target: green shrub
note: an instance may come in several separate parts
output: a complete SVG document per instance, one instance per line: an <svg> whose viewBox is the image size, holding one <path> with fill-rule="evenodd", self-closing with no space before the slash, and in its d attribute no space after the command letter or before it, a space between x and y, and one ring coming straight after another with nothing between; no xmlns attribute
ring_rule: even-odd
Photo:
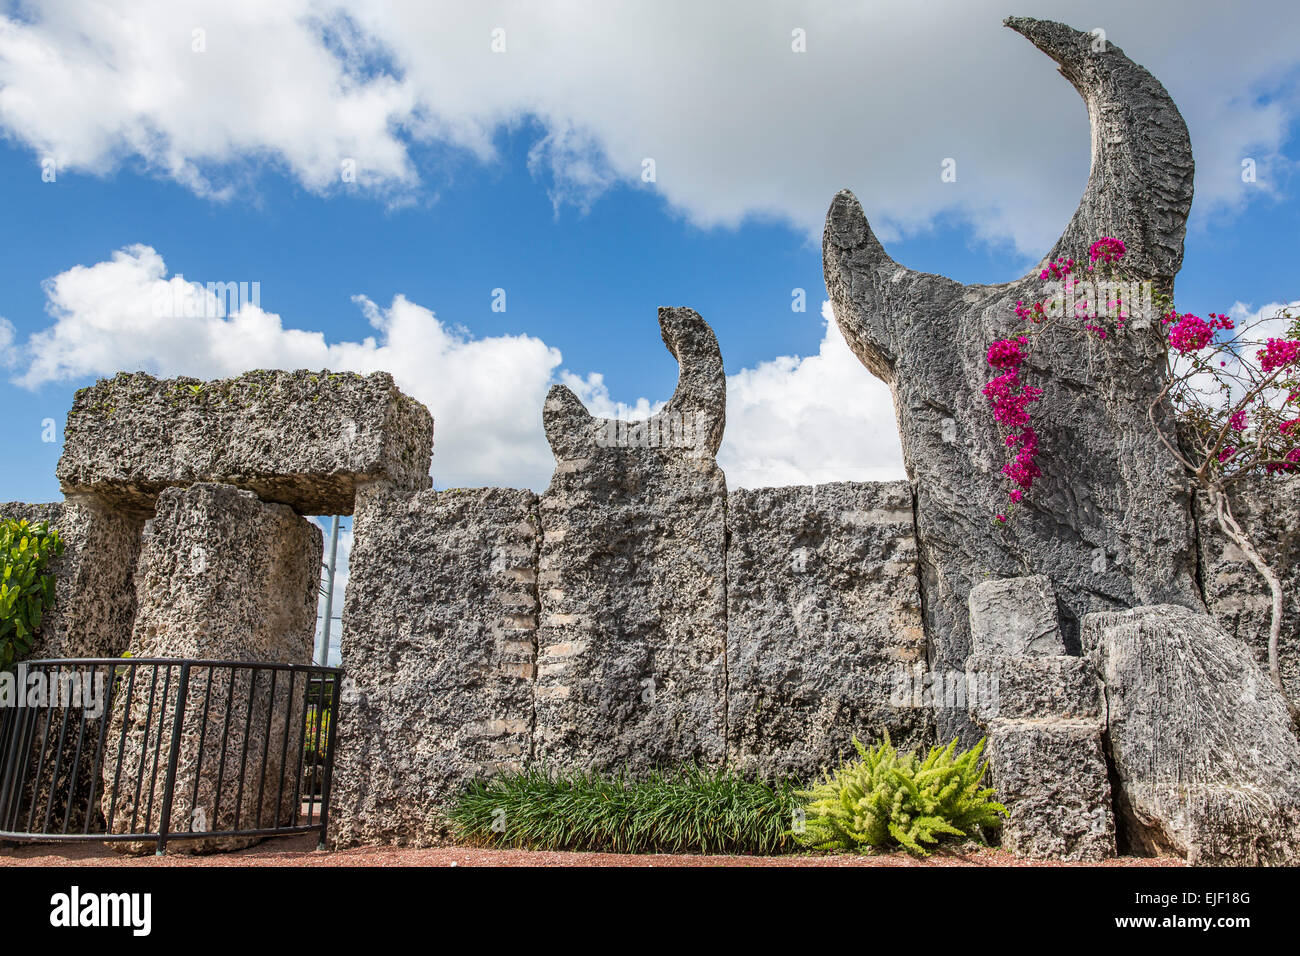
<svg viewBox="0 0 1300 956"><path fill-rule="evenodd" d="M63 553L64 545L57 531L51 531L44 522L34 526L25 520L2 519L0 523L0 648L0 670L7 669L30 650L45 611L55 600L55 582L53 576L43 573L49 558Z"/></svg>
<svg viewBox="0 0 1300 956"><path fill-rule="evenodd" d="M548 850L600 851L626 853L679 852L773 854L796 848L789 832L797 806L793 785L750 782L728 771L710 771L688 766L669 772L656 772L635 779L622 775L552 773L542 768L510 773L485 781L475 781L461 794L449 816L458 837L474 844Z"/></svg>
<svg viewBox="0 0 1300 956"><path fill-rule="evenodd" d="M834 774L826 774L824 781L796 795L805 800L805 832L798 834L800 842L812 848L837 850L881 848L896 845L920 855L929 855L923 844L934 844L946 835L986 841L987 833L1000 825L1007 809L993 800L994 790L979 787L988 765L978 763L985 741L956 756L956 739L945 747L933 747L924 761L915 753L899 755L886 735L883 742L869 751L854 737L853 743L861 759L843 764Z"/></svg>

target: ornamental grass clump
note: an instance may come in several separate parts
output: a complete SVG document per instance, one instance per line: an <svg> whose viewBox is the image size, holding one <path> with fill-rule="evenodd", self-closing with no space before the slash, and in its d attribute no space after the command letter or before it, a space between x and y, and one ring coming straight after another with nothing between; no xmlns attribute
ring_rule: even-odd
<svg viewBox="0 0 1300 956"><path fill-rule="evenodd" d="M1001 818L1008 814L1004 806L993 800L994 790L980 786L988 765L979 763L985 740L958 756L955 739L945 747L932 747L924 761L915 753L899 755L886 734L882 743L868 751L855 737L852 741L861 759L846 763L809 790L796 793L804 802L805 824L797 839L807 847L824 850L860 850L899 846L917 855L930 855L924 844L934 845L947 836L987 842L988 834L1001 825Z"/></svg>
<svg viewBox="0 0 1300 956"><path fill-rule="evenodd" d="M776 854L797 848L789 831L797 809L793 785L752 782L728 771L709 771L689 765L672 771L657 771L638 777L530 769L472 782L460 796L448 816L458 838L474 845L519 847L537 850L599 851L625 853L717 853Z"/></svg>

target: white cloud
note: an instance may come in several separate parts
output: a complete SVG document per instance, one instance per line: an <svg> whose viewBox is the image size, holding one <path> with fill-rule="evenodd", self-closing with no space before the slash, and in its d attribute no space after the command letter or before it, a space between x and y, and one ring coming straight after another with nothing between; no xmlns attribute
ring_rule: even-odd
<svg viewBox="0 0 1300 956"><path fill-rule="evenodd" d="M151 247L137 245L115 253L110 260L67 270L46 282L47 307L55 323L32 335L22 350L28 367L16 380L26 387L112 374L118 370L144 370L160 376L226 377L254 368L325 369L362 372L389 370L403 389L428 406L435 416L435 479L439 487L496 484L505 480L544 486L554 463L541 432L541 407L562 355L537 338L523 335L477 338L440 320L432 311L397 295L386 308L359 296L355 300L377 334L358 342L327 343L322 333L285 327L280 316L251 303L229 316L220 315L216 297L203 286L178 276L167 278L163 257ZM189 291L200 315L159 314L156 303L172 304Z"/></svg>
<svg viewBox="0 0 1300 956"><path fill-rule="evenodd" d="M50 382L76 381L126 370L144 370L160 376L227 377L253 368L324 369L361 372L390 371L401 388L430 407L435 419L434 477L437 487L500 485L545 488L554 464L540 421L546 390L557 380L571 386L596 416L644 418L660 408L664 400L616 401L599 372L580 375L562 368L562 353L532 335L476 337L439 319L434 312L397 294L385 308L360 295L354 299L376 334L361 341L327 343L323 333L285 327L281 316L249 302L227 316L217 295L202 284L168 274L163 257L151 247L136 244L95 265L72 267L44 283L52 322L16 349L22 365L16 382L31 389ZM825 303L823 307L824 337L817 355L778 358L728 377L728 426L719 456L732 487L885 479L903 476L889 390L869 374L849 351Z"/></svg>
<svg viewBox="0 0 1300 956"><path fill-rule="evenodd" d="M830 302L823 302L822 315L826 331L817 354L806 357L780 357L728 377L727 427L718 458L732 487L757 487L847 480L864 481L888 480L904 477L901 450L890 388L870 374L851 352L834 319Z"/></svg>
<svg viewBox="0 0 1300 956"><path fill-rule="evenodd" d="M0 315L0 367L10 367L16 363L17 356L13 349L13 345L15 337L15 327L7 320Z"/></svg>
<svg viewBox="0 0 1300 956"><path fill-rule="evenodd" d="M397 2L128 0L100 3L48 0L21 18L0 16L0 127L39 156L54 155L68 168L99 173L142 163L203 193L231 197L253 171L269 164L317 192L338 188L341 162L355 159L359 185L394 199L440 184L438 169L416 168L411 147L436 142L492 162L496 132L532 117L542 124L528 163L556 203L585 207L616 183L639 187L643 158L656 160L657 192L699 226L732 225L752 216L779 218L816 237L831 196L842 186L855 188L883 238L929 227L941 213L968 218L983 239L1010 240L1035 259L1065 226L1087 178L1088 129L1083 105L1046 58L1001 25L1005 0L948 0L917 9L903 4L791 4L770 0L628 4L485 2ZM1209 2L1096 0L1085 9L1066 0L1022 0L1016 12L1062 19L1086 30L1103 24L1110 39L1155 72L1181 104L1197 149L1197 216L1240 206L1249 196L1280 192L1293 165L1279 152L1300 107L1296 62L1300 25L1287 0L1259 2L1247 13ZM957 159L957 182L940 183L940 162ZM1256 159L1258 182L1241 182L1241 159ZM793 28L806 30L807 53L790 52ZM506 53L491 53L491 30L505 29ZM206 52L193 52L193 30L204 29Z"/></svg>

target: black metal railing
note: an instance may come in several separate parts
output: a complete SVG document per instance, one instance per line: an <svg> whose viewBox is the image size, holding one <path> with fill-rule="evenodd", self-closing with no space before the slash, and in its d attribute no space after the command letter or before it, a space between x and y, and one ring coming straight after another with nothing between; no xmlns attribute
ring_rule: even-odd
<svg viewBox="0 0 1300 956"><path fill-rule="evenodd" d="M322 847L327 833L341 670L315 666L204 660L110 658L26 661L0 676L0 840L31 841L97 840L126 842L164 852L170 840L192 840L196 850L235 849L261 837L319 831Z"/></svg>

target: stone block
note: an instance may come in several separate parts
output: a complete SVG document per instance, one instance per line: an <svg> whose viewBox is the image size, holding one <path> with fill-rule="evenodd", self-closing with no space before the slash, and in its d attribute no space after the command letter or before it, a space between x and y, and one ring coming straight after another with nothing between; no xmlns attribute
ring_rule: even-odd
<svg viewBox="0 0 1300 956"><path fill-rule="evenodd" d="M1164 86L1109 39L1101 50L1092 35L1046 19L1010 18L1005 23L1053 60L1086 101L1092 124L1092 176L1075 214L1039 264L1008 284L969 284L907 268L885 251L853 193L841 191L828 209L822 250L827 290L846 341L865 366L892 387L905 465L914 488L925 620L933 670L960 670L972 651L968 596L986 578L1038 573L1051 577L1063 606L1068 643L1083 614L1158 602L1198 607L1194 529L1184 469L1158 438L1147 412L1163 386L1166 348L1151 300L1140 287L1123 295L1130 315L1124 334L1110 335L1103 348L1092 335L1058 335L1035 338L1023 381L1043 391L1032 412L1040 449L1034 463L1042 472L1008 521L1000 524L994 516L1009 509L1006 434L993 420L983 389L995 375L986 359L990 343L1020 335L1025 325L1014 309L1052 296L1039 272L1058 257L1076 260L1076 299L1099 300L1085 267L1091 242L1107 235L1126 242L1125 271L1172 296L1192 197L1194 161L1186 125ZM940 713L939 737L975 735L964 716ZM1164 403L1155 412L1166 434L1173 434L1173 411Z"/></svg>
<svg viewBox="0 0 1300 956"><path fill-rule="evenodd" d="M732 491L728 500L727 595L727 668L728 758L733 767L771 777L794 775L805 780L854 756L852 736L869 745L886 732L901 750L920 744L930 725L930 712L897 693L900 684L912 681L925 658L910 490L906 482L848 483Z"/></svg>
<svg viewBox="0 0 1300 956"><path fill-rule="evenodd" d="M995 720L988 725L988 757L997 799L1009 808L1010 815L1002 829L1002 847L1012 853L1033 859L1095 861L1116 855L1116 840L1110 788L1099 725L1097 720Z"/></svg>
<svg viewBox="0 0 1300 956"><path fill-rule="evenodd" d="M1266 475L1236 483L1228 497L1233 516L1280 579L1284 595L1282 624L1278 645L1279 670L1283 684L1292 702L1300 705L1300 476ZM1197 498L1198 543L1205 600L1211 615L1228 634L1247 644L1263 666L1267 667L1271 601L1270 589L1241 550L1223 534L1210 504L1203 494Z"/></svg>
<svg viewBox="0 0 1300 956"><path fill-rule="evenodd" d="M972 650L975 655L1035 656L1058 656L1067 654L1059 623L1056 596L1050 580L1044 574L981 582L970 590L969 611Z"/></svg>
<svg viewBox="0 0 1300 956"><path fill-rule="evenodd" d="M1260 865L1300 863L1300 747L1282 696L1242 642L1226 634L1210 617L1178 606L1154 606L1087 616L1083 622L1082 639L1105 685L1107 744L1118 781L1120 824L1128 845L1137 851L1174 853L1194 864Z"/></svg>
<svg viewBox="0 0 1300 956"><path fill-rule="evenodd" d="M231 379L205 382L186 378L160 380L144 373L122 373L78 391L69 414L57 474L65 494L92 493L121 508L148 514L162 489L202 482L218 482L251 490L264 500L288 504L301 514L350 514L357 487L382 479L412 490L428 488L434 424L426 408L397 389L390 375L295 371L254 371Z"/></svg>
<svg viewBox="0 0 1300 956"><path fill-rule="evenodd" d="M536 660L538 515L536 496L528 491L499 488L408 493L373 486L359 493L342 634L342 662L346 672L333 786L331 838L335 846L375 843L430 845L446 831L445 814L468 781L526 765L532 748L533 701L532 686Z"/></svg>
<svg viewBox="0 0 1300 956"><path fill-rule="evenodd" d="M1068 656L1042 657L1019 657L995 655L975 655L967 660L967 674L972 678L969 685L980 690L977 694L968 694L972 721L986 729L993 719L1018 720L1058 719L1091 720L1101 728L1102 689L1093 667L1086 659Z"/></svg>

